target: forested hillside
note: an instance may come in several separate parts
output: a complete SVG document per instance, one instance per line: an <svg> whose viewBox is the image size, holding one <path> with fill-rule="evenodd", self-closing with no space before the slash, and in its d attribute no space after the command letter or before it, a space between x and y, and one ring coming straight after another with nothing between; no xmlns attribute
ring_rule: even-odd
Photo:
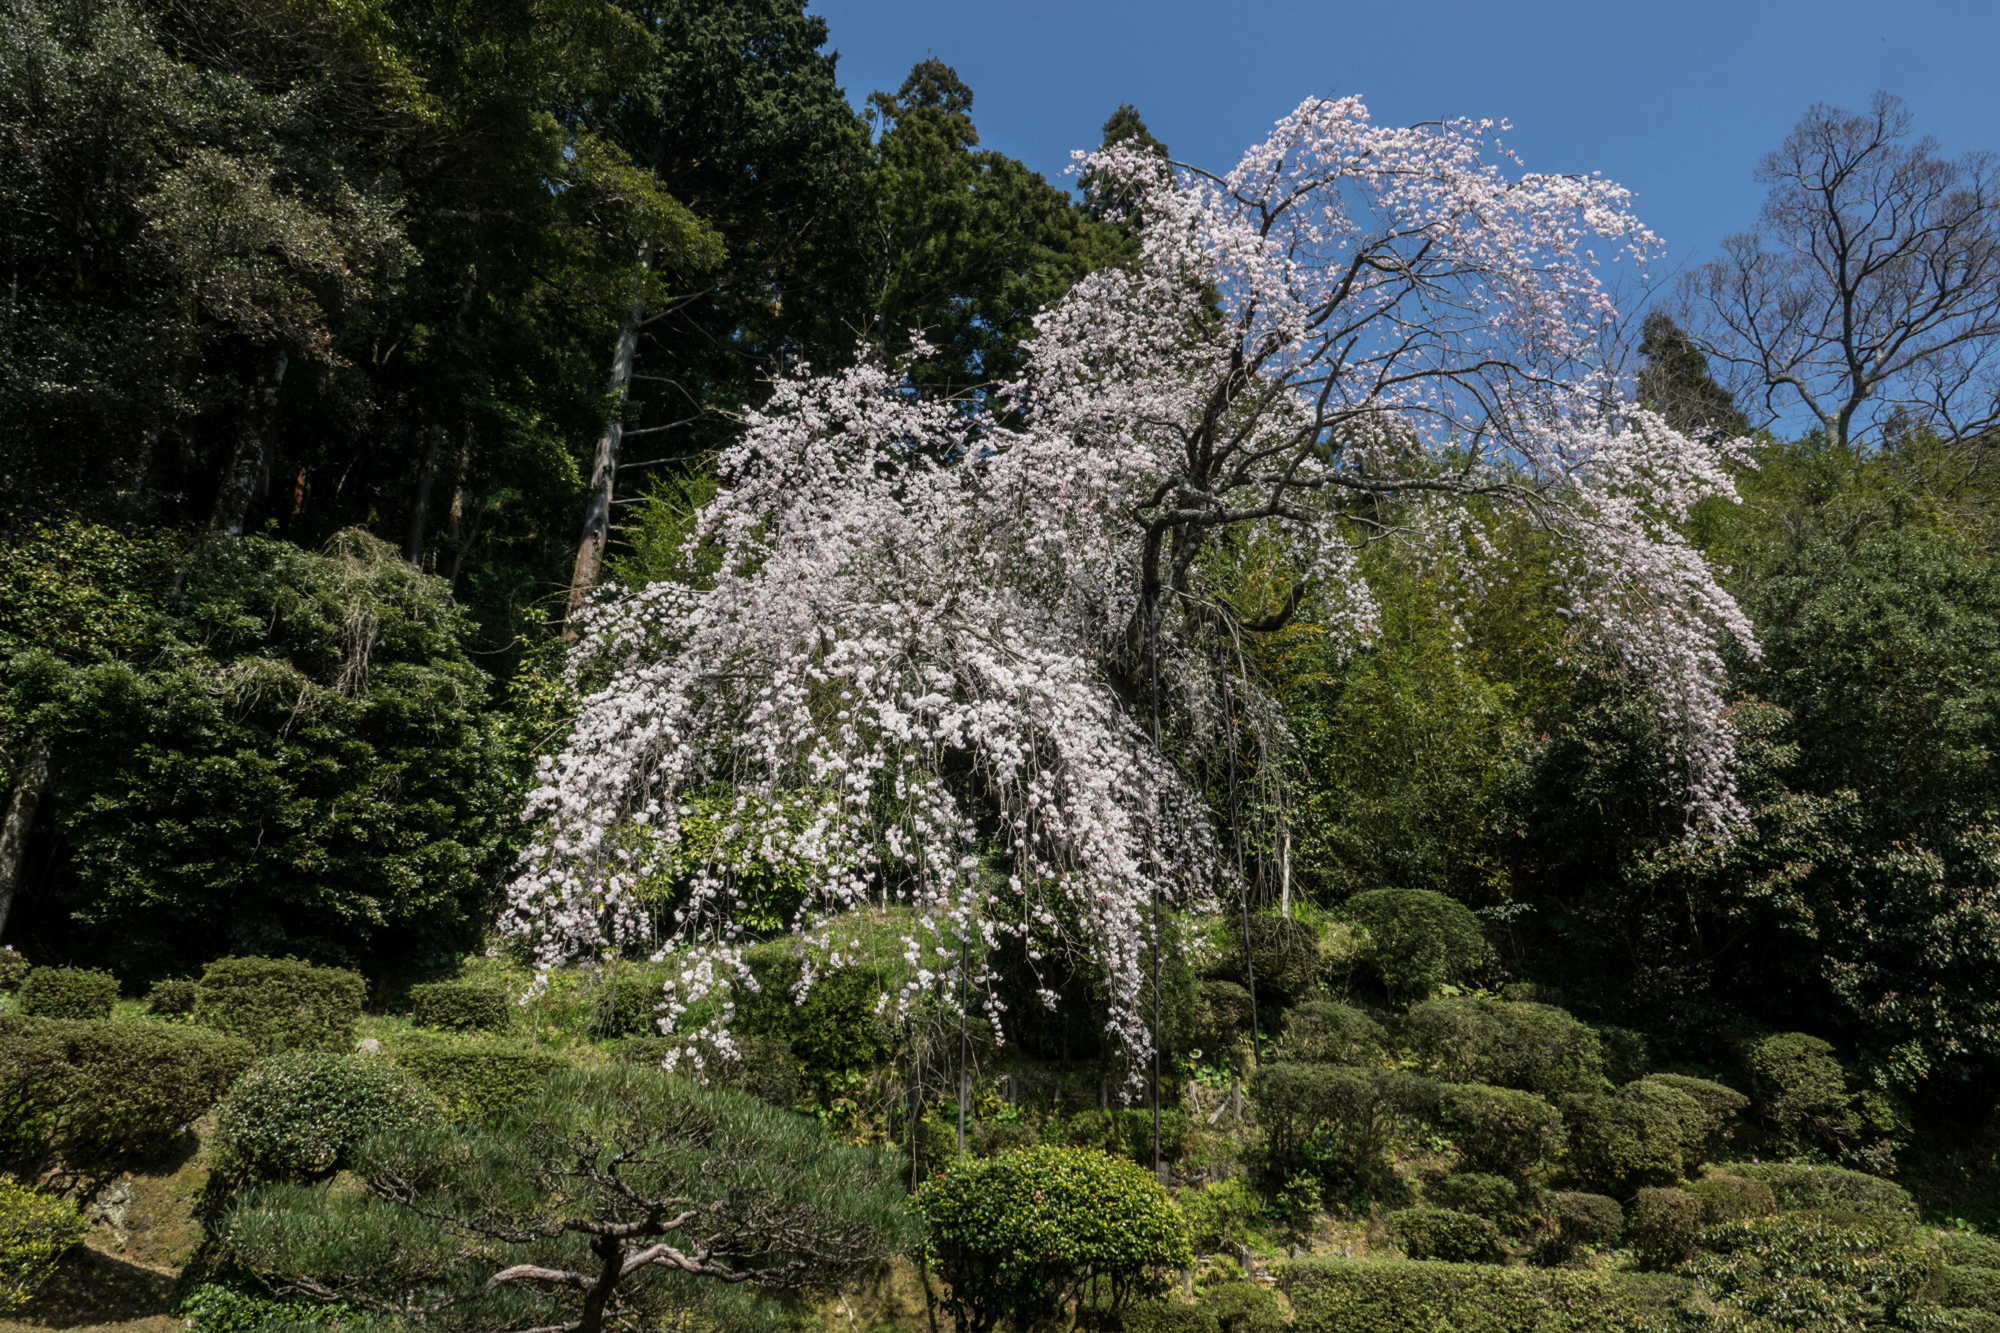
<svg viewBox="0 0 2000 1333"><path fill-rule="evenodd" d="M1809 109L1756 170L1768 202L1714 257L1655 282L1660 246L1619 184L1518 163L1495 121L1380 122L1359 99L1309 97L1237 161L1186 163L1114 98L1070 181L982 146L973 88L933 57L892 90L846 88L825 24L798 0L0 0L0 1328L609 1330L1646 1333L2000 1329L2000 189L1988 158L1946 154L1896 99Z"/></svg>

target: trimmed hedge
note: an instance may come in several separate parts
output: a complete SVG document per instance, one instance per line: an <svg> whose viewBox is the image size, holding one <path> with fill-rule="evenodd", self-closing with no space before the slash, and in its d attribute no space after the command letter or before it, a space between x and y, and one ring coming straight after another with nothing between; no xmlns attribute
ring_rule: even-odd
<svg viewBox="0 0 2000 1333"><path fill-rule="evenodd" d="M57 1019L96 1020L110 1018L119 990L117 979L108 972L87 969L36 967L28 971L16 994L15 1012L21 1015Z"/></svg>
<svg viewBox="0 0 2000 1333"><path fill-rule="evenodd" d="M448 1031L503 1031L510 1025L513 1007L504 991L494 986L474 982L442 981L417 985L411 988L412 1020L419 1026Z"/></svg>
<svg viewBox="0 0 2000 1333"><path fill-rule="evenodd" d="M1201 1303L1214 1317L1221 1333L1285 1333L1286 1323L1275 1295L1267 1288L1253 1280L1219 1282L1202 1290Z"/></svg>
<svg viewBox="0 0 2000 1333"><path fill-rule="evenodd" d="M1738 1127L1737 1116L1750 1104L1747 1097L1722 1083L1687 1075L1655 1073L1636 1081L1671 1089L1692 1098L1702 1108L1703 1116L1697 1127L1691 1125L1687 1151L1687 1163L1690 1167L1701 1162L1712 1160L1726 1152L1735 1139Z"/></svg>
<svg viewBox="0 0 2000 1333"><path fill-rule="evenodd" d="M1337 1065L1374 1065L1387 1053L1388 1036L1381 1024L1359 1009L1328 1001L1309 1001L1296 1006L1286 1014L1284 1029L1274 1057L1280 1060Z"/></svg>
<svg viewBox="0 0 2000 1333"><path fill-rule="evenodd" d="M63 1254L83 1237L89 1226L72 1201L41 1193L0 1176L0 1313L23 1309L49 1277Z"/></svg>
<svg viewBox="0 0 2000 1333"><path fill-rule="evenodd" d="M0 992L12 992L17 990L31 969L26 957L10 946L0 945Z"/></svg>
<svg viewBox="0 0 2000 1333"><path fill-rule="evenodd" d="M1643 1080L1625 1085L1611 1093L1573 1094L1562 1099L1561 1107L1569 1144L1569 1174L1576 1182L1598 1192L1624 1197L1643 1187L1672 1185L1688 1172L1689 1143L1699 1142L1708 1116L1696 1099L1674 1088Z"/></svg>
<svg viewBox="0 0 2000 1333"><path fill-rule="evenodd" d="M1704 1201L1691 1192L1675 1188L1645 1188L1638 1191L1627 1228L1640 1266L1660 1270L1669 1269L1692 1257L1698 1248L1698 1238L1707 1222Z"/></svg>
<svg viewBox="0 0 2000 1333"><path fill-rule="evenodd" d="M1320 949L1320 927L1315 923L1274 912L1258 912L1248 919L1248 952L1254 967L1260 1000L1277 1004L1294 1004L1311 996L1326 980L1328 968Z"/></svg>
<svg viewBox="0 0 2000 1333"><path fill-rule="evenodd" d="M1318 1064L1276 1063L1258 1069L1250 1088L1259 1123L1265 1130L1265 1167L1268 1178L1280 1184L1299 1172L1336 1187L1376 1185L1389 1176L1389 1153L1406 1127L1426 1113L1436 1096L1435 1085L1413 1075Z"/></svg>
<svg viewBox="0 0 2000 1333"><path fill-rule="evenodd" d="M1766 1182L1728 1173L1711 1173L1687 1186L1688 1191L1702 1201L1706 1223L1711 1225L1774 1214L1778 1206L1774 1192Z"/></svg>
<svg viewBox="0 0 2000 1333"><path fill-rule="evenodd" d="M192 1027L152 1023L0 1016L0 1110L1 1151L24 1162L105 1163L144 1155L166 1146L215 1103L254 1059L254 1049L240 1039Z"/></svg>
<svg viewBox="0 0 2000 1333"><path fill-rule="evenodd" d="M1432 1184L1427 1191L1427 1201L1435 1206L1472 1214L1499 1223L1517 1220L1522 1211L1520 1190L1514 1182L1500 1175L1473 1172L1454 1175Z"/></svg>
<svg viewBox="0 0 2000 1333"><path fill-rule="evenodd" d="M1702 1253L1683 1267L1721 1314L1723 1327L1752 1327L1763 1333L1832 1333L1837 1331L1903 1327L1902 1312L1919 1303L1940 1270L1940 1254L1930 1234L1905 1219L1872 1219L1851 1215L1811 1213L1777 1215L1710 1227L1701 1234Z"/></svg>
<svg viewBox="0 0 2000 1333"><path fill-rule="evenodd" d="M1131 1304L1118 1311L1089 1312L1081 1326L1102 1333L1221 1333L1220 1323L1207 1307L1165 1300L1149 1300Z"/></svg>
<svg viewBox="0 0 2000 1333"><path fill-rule="evenodd" d="M1804 1033L1790 1032L1768 1036L1748 1045L1743 1055L1757 1112L1778 1151L1786 1153L1836 1152L1863 1128L1848 1086L1847 1073L1828 1041Z"/></svg>
<svg viewBox="0 0 2000 1333"><path fill-rule="evenodd" d="M1894 1182L1841 1167L1776 1163L1730 1163L1717 1165L1716 1173L1735 1175L1762 1182L1771 1188L1779 1208L1786 1211L1820 1211L1890 1218L1916 1218L1917 1206L1908 1191Z"/></svg>
<svg viewBox="0 0 2000 1333"><path fill-rule="evenodd" d="M195 1003L195 984L191 979L178 978L156 981L149 990L147 1000L148 1013L167 1018L186 1018L192 1015Z"/></svg>
<svg viewBox="0 0 2000 1333"><path fill-rule="evenodd" d="M2000 1237L1974 1232L1945 1232L1940 1235L1940 1247L1946 1263L1950 1265L2000 1269Z"/></svg>
<svg viewBox="0 0 2000 1333"><path fill-rule="evenodd" d="M1606 1085L1604 1052L1598 1034L1562 1009L1542 1004L1467 997L1445 997L1414 1005L1397 1025L1397 1035L1416 1057L1420 1071L1449 1082L1486 1084L1534 1092L1544 1096L1600 1090Z"/></svg>
<svg viewBox="0 0 2000 1333"><path fill-rule="evenodd" d="M1545 1192L1540 1199L1540 1218L1547 1231L1542 1246L1546 1258L1559 1262L1572 1257L1582 1250L1606 1248L1617 1244L1623 1233L1625 1221L1623 1208L1617 1200L1604 1195L1572 1191Z"/></svg>
<svg viewBox="0 0 2000 1333"><path fill-rule="evenodd" d="M1970 1266L1948 1266L1938 1274L1931 1291L1937 1303L1946 1307L1977 1310L2000 1315L2000 1269Z"/></svg>
<svg viewBox="0 0 2000 1333"><path fill-rule="evenodd" d="M362 976L346 969L319 967L294 959L231 957L209 963L196 985L195 1022L249 1040L262 1055L301 1050L345 1051L352 1047L366 989Z"/></svg>
<svg viewBox="0 0 2000 1333"><path fill-rule="evenodd" d="M1276 1282L1293 1305L1295 1333L1410 1333L1414 1330L1449 1330L1453 1333L1622 1333L1640 1329L1673 1309L1689 1288L1673 1278L1416 1261L1323 1259L1291 1262L1276 1268Z"/></svg>
<svg viewBox="0 0 2000 1333"><path fill-rule="evenodd" d="M1386 1220L1391 1233L1412 1260L1437 1260L1456 1263L1495 1263L1501 1258L1501 1238L1498 1228L1487 1218L1447 1208L1413 1207L1390 1212Z"/></svg>
<svg viewBox="0 0 2000 1333"><path fill-rule="evenodd" d="M1382 889L1362 892L1347 899L1334 913L1340 918L1365 929L1368 937L1360 958L1392 998L1422 1000L1442 986L1476 981L1493 968L1496 959L1475 915L1466 906L1443 894L1427 890Z"/></svg>
<svg viewBox="0 0 2000 1333"><path fill-rule="evenodd" d="M1562 1155L1566 1139L1562 1115L1549 1101L1531 1092L1473 1084L1444 1085L1439 1088L1436 1122L1459 1149L1463 1169L1501 1175L1524 1183L1546 1177Z"/></svg>
<svg viewBox="0 0 2000 1333"><path fill-rule="evenodd" d="M268 1058L252 1067L223 1101L217 1116L217 1137L229 1168L254 1181L309 1182L325 1178L346 1165L349 1152L370 1133L435 1123L440 1117L437 1100L404 1070L379 1059L304 1050Z"/></svg>
<svg viewBox="0 0 2000 1333"><path fill-rule="evenodd" d="M537 1046L495 1038L416 1037L397 1044L390 1052L392 1059L439 1099L449 1117L459 1121L480 1120L530 1105L544 1093L548 1080L568 1063L559 1055Z"/></svg>

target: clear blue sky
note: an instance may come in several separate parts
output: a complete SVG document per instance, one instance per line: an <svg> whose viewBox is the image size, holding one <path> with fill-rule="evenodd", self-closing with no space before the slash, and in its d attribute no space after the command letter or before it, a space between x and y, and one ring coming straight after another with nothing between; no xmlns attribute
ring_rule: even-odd
<svg viewBox="0 0 2000 1333"><path fill-rule="evenodd" d="M2000 0L1690 0L1641 4L1626 0L1320 0L1316 2L1161 0L932 0L813 0L811 10L827 19L843 85L857 107L870 90L895 88L913 63L931 54L954 66L974 91L981 139L1057 179L1073 148L1095 146L1103 120L1120 101L1132 101L1178 158L1223 167L1306 95L1362 94L1378 120L1401 122L1461 115L1512 119L1511 143L1534 171L1600 171L1637 192L1637 213L1670 244L1673 261L1707 258L1723 235L1749 226L1763 194L1751 171L1814 100L1859 108L1877 88L1904 96L1919 126L1953 151L2000 148Z"/></svg>

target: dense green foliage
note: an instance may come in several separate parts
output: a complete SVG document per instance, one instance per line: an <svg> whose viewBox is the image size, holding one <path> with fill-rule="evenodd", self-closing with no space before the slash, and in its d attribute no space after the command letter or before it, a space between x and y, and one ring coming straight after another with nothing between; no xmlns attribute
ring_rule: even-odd
<svg viewBox="0 0 2000 1333"><path fill-rule="evenodd" d="M1492 966L1492 952L1473 913L1462 904L1435 891L1379 889L1358 893L1340 905L1339 915L1368 932L1361 960L1390 996L1404 1000L1423 999L1441 987L1479 980Z"/></svg>
<svg viewBox="0 0 2000 1333"><path fill-rule="evenodd" d="M949 1287L948 1302L960 1327L972 1333L986 1333L1004 1318L1024 1327L1068 1313L1090 1292L1112 1309L1163 1284L1165 1275L1192 1259L1187 1223L1157 1180L1136 1165L1093 1150L1043 1146L962 1163L927 1182L915 1198L927 1226L927 1250Z"/></svg>
<svg viewBox="0 0 2000 1333"><path fill-rule="evenodd" d="M1413 1053L1418 1068L1429 1075L1454 1082L1483 1083L1522 1089L1546 1096L1596 1090L1604 1084L1604 1058L1598 1034L1561 1009L1541 1004L1448 996L1412 1006L1397 1025L1398 1039Z"/></svg>
<svg viewBox="0 0 2000 1333"><path fill-rule="evenodd" d="M558 1054L531 1044L484 1037L454 1039L413 1037L396 1044L391 1057L439 1100L453 1120L474 1121L529 1109L547 1096L552 1079L566 1064Z"/></svg>
<svg viewBox="0 0 2000 1333"><path fill-rule="evenodd" d="M417 1025L449 1031L501 1031L508 1027L513 1010L505 992L495 987L474 982L447 982L424 983L413 987L410 994L412 1019Z"/></svg>
<svg viewBox="0 0 2000 1333"><path fill-rule="evenodd" d="M12 1165L33 1167L57 1162L84 1169L129 1161L166 1149L227 1090L254 1059L253 1047L240 1039L193 1027L142 1022L46 1019L0 1015L0 1151Z"/></svg>
<svg viewBox="0 0 2000 1333"><path fill-rule="evenodd" d="M1501 1257L1501 1239L1498 1227L1486 1217L1443 1207L1413 1207L1399 1210L1388 1215L1387 1221L1390 1232L1411 1259L1473 1264L1497 1262Z"/></svg>
<svg viewBox="0 0 2000 1333"><path fill-rule="evenodd" d="M25 1307L48 1278L59 1258L86 1233L87 1223L72 1201L33 1190L6 1179L0 1179L0 1313L12 1313Z"/></svg>
<svg viewBox="0 0 2000 1333"><path fill-rule="evenodd" d="M29 970L16 993L16 1012L30 1016L64 1019L108 1019L118 996L118 982L110 973L97 970L41 967Z"/></svg>
<svg viewBox="0 0 2000 1333"><path fill-rule="evenodd" d="M196 984L194 1018L199 1024L245 1038L265 1054L296 1050L346 1050L351 1045L367 987L361 975L344 969L319 967L291 959L229 957L210 963Z"/></svg>
<svg viewBox="0 0 2000 1333"><path fill-rule="evenodd" d="M272 1056L253 1066L234 1086L217 1111L216 1134L227 1168L252 1181L312 1181L325 1178L346 1165L355 1146L371 1134L425 1125L438 1118L438 1104L408 1073L382 1059L308 1051Z"/></svg>
<svg viewBox="0 0 2000 1333"><path fill-rule="evenodd" d="M1671 1309L1679 1288L1622 1275L1449 1264L1434 1262L1329 1259L1293 1262L1278 1269L1278 1283L1294 1307L1294 1328L1302 1333L1405 1333L1412 1328L1450 1329L1453 1333L1613 1333L1644 1328L1646 1319Z"/></svg>

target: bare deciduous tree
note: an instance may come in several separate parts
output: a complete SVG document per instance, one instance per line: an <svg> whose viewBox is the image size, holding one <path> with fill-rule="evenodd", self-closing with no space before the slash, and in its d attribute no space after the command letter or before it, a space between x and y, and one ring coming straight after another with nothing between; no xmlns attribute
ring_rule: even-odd
<svg viewBox="0 0 2000 1333"><path fill-rule="evenodd" d="M1971 440L2000 422L2000 183L1990 154L1945 158L1933 138L1913 136L1911 116L1899 98L1878 93L1864 113L1816 104L1760 167L1757 177L1770 187L1756 230L1727 238L1723 256L1688 274L1681 287L1682 318L1746 410L1773 424L1801 413L1837 447L1878 444L1892 421L1925 423L1949 440Z"/></svg>

